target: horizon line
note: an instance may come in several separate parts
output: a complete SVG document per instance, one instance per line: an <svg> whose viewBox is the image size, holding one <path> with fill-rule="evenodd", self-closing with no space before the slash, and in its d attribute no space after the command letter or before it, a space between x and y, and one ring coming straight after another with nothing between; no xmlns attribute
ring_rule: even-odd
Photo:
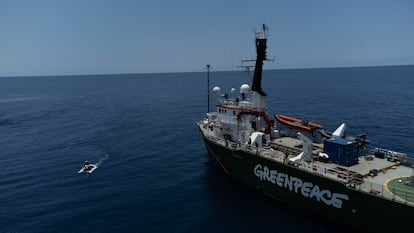
<svg viewBox="0 0 414 233"><path fill-rule="evenodd" d="M120 72L110 73L97 73L75 74L56 74L34 75L20 75L0 76L0 78L14 78L25 77L29 78L32 77L59 77L72 76L70 77L77 76L90 76L113 75L131 75L140 74L138 75L147 74L165 74L188 73L201 73L206 71L179 71L171 72L165 71L167 72L128 72L124 73ZM264 71L285 70L298 70L321 69L330 69L353 68L359 68L382 67L406 66L414 66L414 64L400 64L396 65L371 65L349 66L337 66L315 67L294 67L263 69ZM210 72L240 72L238 71L244 72L244 69L238 70L210 70Z"/></svg>

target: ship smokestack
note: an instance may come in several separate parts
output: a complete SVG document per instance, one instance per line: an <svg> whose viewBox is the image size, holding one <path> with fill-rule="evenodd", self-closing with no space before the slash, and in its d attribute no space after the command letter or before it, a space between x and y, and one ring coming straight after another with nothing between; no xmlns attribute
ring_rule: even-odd
<svg viewBox="0 0 414 233"><path fill-rule="evenodd" d="M267 60L266 55L266 51L267 45L266 47L267 37L267 28L265 24L263 24L263 31L261 32L256 33L256 50L257 56L256 60L255 69L252 87L252 91L256 91L258 93L262 96L266 96L266 94L262 89L261 84L262 78L262 74L263 60Z"/></svg>

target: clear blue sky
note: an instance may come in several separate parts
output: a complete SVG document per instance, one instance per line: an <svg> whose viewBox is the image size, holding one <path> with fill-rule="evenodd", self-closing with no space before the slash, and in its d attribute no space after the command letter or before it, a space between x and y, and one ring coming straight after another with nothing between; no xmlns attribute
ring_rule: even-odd
<svg viewBox="0 0 414 233"><path fill-rule="evenodd" d="M173 72L203 71L206 64L211 63L213 70L236 70L241 58L250 58L255 56L253 29L259 29L263 22L269 26L269 57L276 55L276 62L266 65L266 69L293 68L361 66L414 64L414 1L391 0L383 1L345 0L261 1L257 0L241 1L209 0L168 1L146 0L139 1L71 0L27 0L0 0L0 76L124 73Z"/></svg>

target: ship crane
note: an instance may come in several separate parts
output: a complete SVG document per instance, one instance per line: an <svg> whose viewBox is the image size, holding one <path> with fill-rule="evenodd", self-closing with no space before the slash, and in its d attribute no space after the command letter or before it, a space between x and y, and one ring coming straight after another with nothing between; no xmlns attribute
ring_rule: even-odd
<svg viewBox="0 0 414 233"><path fill-rule="evenodd" d="M302 141L304 142L303 146L303 150L298 156L288 159L292 162L296 162L303 161L303 160L308 161L310 157L311 159L312 153L312 147L313 145L311 140L303 134L299 132L297 134Z"/></svg>

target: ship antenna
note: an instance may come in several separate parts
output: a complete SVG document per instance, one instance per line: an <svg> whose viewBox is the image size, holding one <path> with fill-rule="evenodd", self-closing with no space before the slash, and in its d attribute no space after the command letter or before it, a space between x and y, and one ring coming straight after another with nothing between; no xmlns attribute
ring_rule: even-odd
<svg viewBox="0 0 414 233"><path fill-rule="evenodd" d="M251 71L250 73L251 69L249 69L255 66L247 65L243 65L243 63L248 62L257 61L254 59L243 59L242 57L241 61L241 65L236 67L244 68L244 70L247 74L249 83L251 80L251 73L250 75Z"/></svg>
<svg viewBox="0 0 414 233"><path fill-rule="evenodd" d="M207 103L208 101L207 105L208 111L207 111L209 114L210 110L210 97L209 93L210 89L209 85L210 81L209 78L210 68L210 64L208 64L206 65L207 71Z"/></svg>

